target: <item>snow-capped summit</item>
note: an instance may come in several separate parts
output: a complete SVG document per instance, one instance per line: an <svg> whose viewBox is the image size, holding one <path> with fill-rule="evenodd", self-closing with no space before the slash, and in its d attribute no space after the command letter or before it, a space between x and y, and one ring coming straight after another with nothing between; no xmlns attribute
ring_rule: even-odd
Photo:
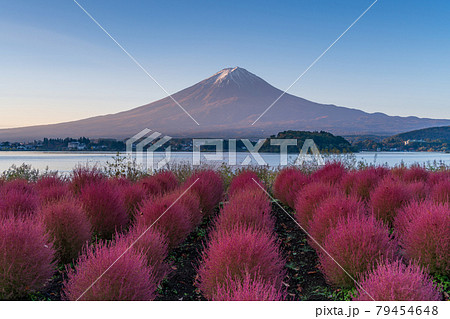
<svg viewBox="0 0 450 319"><path fill-rule="evenodd" d="M257 76L243 68L237 67L231 68L226 68L216 73L205 81L211 82L215 85L220 87L226 86L232 84L236 85L239 87L245 86L249 84L253 85L257 83L267 83Z"/></svg>

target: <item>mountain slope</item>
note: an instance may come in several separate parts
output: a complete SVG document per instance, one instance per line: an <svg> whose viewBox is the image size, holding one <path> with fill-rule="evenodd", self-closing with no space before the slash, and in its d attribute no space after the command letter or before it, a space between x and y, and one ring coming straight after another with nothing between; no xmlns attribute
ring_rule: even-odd
<svg viewBox="0 0 450 319"><path fill-rule="evenodd" d="M391 137L392 138L399 138L405 141L408 140L440 140L444 142L450 141L450 126L446 126L442 127L434 127L402 133Z"/></svg>
<svg viewBox="0 0 450 319"><path fill-rule="evenodd" d="M316 103L288 94L284 95L254 126L250 126L257 117L281 95L282 91L272 86L262 79L242 68L227 68L196 84L172 95L199 123L199 126L168 97L155 102L120 113L101 116L66 123L0 130L0 140L19 141L39 139L46 137L77 137L84 136L92 138L105 137L123 139L129 137L146 128L176 137L264 137L284 130L323 130L338 134L392 134L434 126L450 125L450 120L425 119L414 117L400 117L377 113L370 114L359 110Z"/></svg>

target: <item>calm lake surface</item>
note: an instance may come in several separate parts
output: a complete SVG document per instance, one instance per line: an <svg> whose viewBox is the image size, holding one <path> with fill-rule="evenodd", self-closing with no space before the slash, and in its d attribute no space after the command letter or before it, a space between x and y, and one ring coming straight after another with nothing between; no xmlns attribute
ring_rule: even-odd
<svg viewBox="0 0 450 319"><path fill-rule="evenodd" d="M43 170L47 167L51 170L56 170L63 173L69 172L78 164L95 164L104 165L107 161L111 162L116 153L80 153L70 152L66 153L60 152L0 152L0 172L6 170L13 165L29 164L38 169ZM386 164L390 166L395 166L402 162L408 165L417 163L422 164L437 162L441 162L450 165L450 153L422 152L363 152L340 157L349 160L349 156L358 161L362 161L368 164L376 163L377 165ZM188 152L173 152L171 155L171 162L192 162L193 158L192 153ZM268 165L272 167L277 167L280 162L280 155L275 153L260 153L261 156ZM236 158L238 164L242 163L250 153L237 153ZM155 153L155 162L159 159L164 159L164 153ZM297 154L288 155L288 162L291 163L295 161ZM225 160L218 162L229 162L225 154ZM201 161L204 162L203 155L209 153L202 153ZM253 164L257 164L252 158Z"/></svg>

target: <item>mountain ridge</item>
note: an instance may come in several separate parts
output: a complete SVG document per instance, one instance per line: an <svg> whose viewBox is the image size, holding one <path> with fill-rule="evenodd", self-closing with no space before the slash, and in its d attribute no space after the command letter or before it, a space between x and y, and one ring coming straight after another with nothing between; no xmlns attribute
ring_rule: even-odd
<svg viewBox="0 0 450 319"><path fill-rule="evenodd" d="M419 140L423 140L427 139L432 140L441 140L444 142L450 141L450 126L441 126L439 127L433 127L417 130L401 133L393 136L390 138L400 138L404 140L412 139Z"/></svg>
<svg viewBox="0 0 450 319"><path fill-rule="evenodd" d="M450 120L409 117L389 116L383 113L369 113L353 108L317 103L286 93L278 101L254 126L251 125L283 92L256 75L240 67L224 69L193 85L171 95L200 125L196 124L169 96L151 103L128 110L113 114L102 115L80 120L55 124L7 129L0 129L0 140L25 141L44 138L67 137L111 138L124 139L132 136L143 129L148 128L175 137L261 137L287 130L324 130L336 134L377 134L392 135L407 131L435 126L443 126L450 125Z"/></svg>

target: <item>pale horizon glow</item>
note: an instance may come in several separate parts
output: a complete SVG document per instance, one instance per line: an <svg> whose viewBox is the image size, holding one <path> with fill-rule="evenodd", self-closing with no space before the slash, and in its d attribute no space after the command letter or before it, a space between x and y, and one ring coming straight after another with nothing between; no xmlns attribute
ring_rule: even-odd
<svg viewBox="0 0 450 319"><path fill-rule="evenodd" d="M171 93L184 89L227 67L243 67L281 90L286 89L313 60L373 1L359 1L355 2L326 0L316 3L309 1L287 1L281 7L277 1L257 1L214 3L203 1L171 1L154 3L140 2L131 4L120 1L97 1L79 0L81 4ZM167 95L139 69L72 1L37 1L3 2L0 14L0 66L2 73L0 80L0 129L63 122L125 111L163 98ZM450 63L449 48L450 24L447 19L450 5L447 1L436 1L431 5L419 0L404 4L381 0L308 73L288 93L316 102L360 109L369 113L380 112L392 115L450 119Z"/></svg>

